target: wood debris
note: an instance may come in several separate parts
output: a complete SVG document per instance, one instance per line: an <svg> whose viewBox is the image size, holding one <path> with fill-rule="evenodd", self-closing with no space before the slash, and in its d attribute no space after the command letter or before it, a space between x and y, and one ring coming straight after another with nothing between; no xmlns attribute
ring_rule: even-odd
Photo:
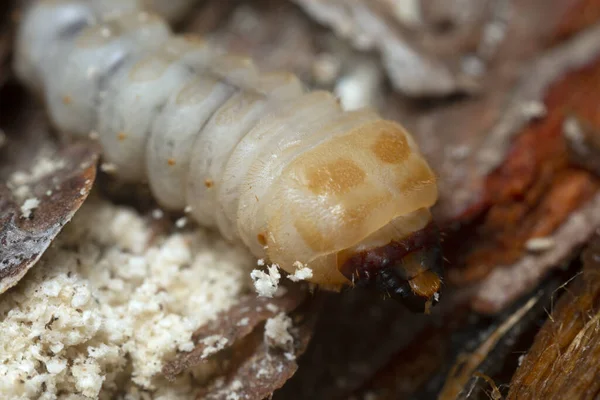
<svg viewBox="0 0 600 400"><path fill-rule="evenodd" d="M600 236L596 235L583 255L583 270L573 281L565 283L565 289L555 307L550 310L549 318L536 336L533 345L517 370L511 384L507 399L563 399L567 398L578 399L595 399L600 391L600 382L598 378L600 367L598 360L600 356L600 310L597 305L600 294Z"/></svg>
<svg viewBox="0 0 600 400"><path fill-rule="evenodd" d="M232 346L255 330L258 325L281 312L288 313L297 308L306 298L306 291L295 285L286 286L286 292L278 297L270 298L258 297L254 294L248 295L242 299L238 304L222 314L211 323L198 329L193 336L193 340L196 345L190 353L182 353L177 359L170 362L163 367L163 374L169 379L173 379L182 372L202 362L209 356ZM214 345L214 341L205 339L216 337L223 343L221 348L214 352L207 352L207 348Z"/></svg>
<svg viewBox="0 0 600 400"><path fill-rule="evenodd" d="M53 161L61 164L61 168L42 174L13 187L0 184L0 257L0 294L15 285L38 260L61 230L64 225L70 221L74 214L84 202L92 187L95 177L98 154L94 149L85 145L77 144L54 153L51 157L37 158L30 158L32 169L41 162ZM19 192L29 193L27 200L19 199ZM7 152L13 146L7 146ZM35 207L30 206L35 202Z"/></svg>

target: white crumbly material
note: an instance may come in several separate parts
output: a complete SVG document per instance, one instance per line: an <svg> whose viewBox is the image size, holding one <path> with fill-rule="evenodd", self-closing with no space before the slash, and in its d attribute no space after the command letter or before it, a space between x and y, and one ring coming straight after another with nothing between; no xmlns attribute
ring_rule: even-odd
<svg viewBox="0 0 600 400"><path fill-rule="evenodd" d="M288 275L288 279L294 282L303 281L312 278L313 274L313 271L306 265L298 261L297 261L292 265L295 267L295 271L293 275Z"/></svg>
<svg viewBox="0 0 600 400"><path fill-rule="evenodd" d="M284 313L279 313L278 315L267 320L265 326L265 333L264 333L266 342L272 347L278 347L285 350L290 350L293 346L293 338L289 331L289 330L293 325L291 318Z"/></svg>
<svg viewBox="0 0 600 400"><path fill-rule="evenodd" d="M34 197L32 198L28 198L23 204L20 209L21 209L21 216L26 219L30 217L32 212L32 211L38 207L40 203L39 199L38 199Z"/></svg>
<svg viewBox="0 0 600 400"><path fill-rule="evenodd" d="M235 303L241 291L248 289L248 275L252 262L247 254L201 231L155 237L140 216L129 210L94 199L87 202L39 262L17 286L0 297L0 399L7 399L158 399L194 399L192 384L203 379L212 372L210 363L170 384L155 375L160 372L164 361L172 359L177 351L190 351L193 347L190 335L195 329Z"/></svg>
<svg viewBox="0 0 600 400"><path fill-rule="evenodd" d="M278 286L281 275L276 264L268 266L268 273L256 269L251 272L251 277L254 282L255 289L258 295L262 297L266 297L271 298L275 295L278 289Z"/></svg>
<svg viewBox="0 0 600 400"><path fill-rule="evenodd" d="M293 338L288 331L293 325L291 318L284 313L281 313L276 316L267 320L265 326L265 338L272 346L286 348L291 343L293 343Z"/></svg>
<svg viewBox="0 0 600 400"><path fill-rule="evenodd" d="M45 176L55 172L64 168L67 163L63 160L57 160L47 156L44 154L39 154L30 171L16 171L8 178L7 185L11 190L14 197L18 200L25 200L25 198L32 196L31 188L30 186Z"/></svg>
<svg viewBox="0 0 600 400"><path fill-rule="evenodd" d="M228 344L228 339L220 335L213 335L201 340L206 346L201 354L201 358L206 358L213 354L214 354L223 349Z"/></svg>

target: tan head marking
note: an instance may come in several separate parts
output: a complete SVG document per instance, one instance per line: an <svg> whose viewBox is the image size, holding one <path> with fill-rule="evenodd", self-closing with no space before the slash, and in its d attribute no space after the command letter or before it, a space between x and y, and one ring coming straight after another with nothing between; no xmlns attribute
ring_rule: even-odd
<svg viewBox="0 0 600 400"><path fill-rule="evenodd" d="M366 173L354 161L347 159L339 159L330 163L318 165L310 168L308 171L308 187L314 194L325 194L332 193L337 195L341 195L348 192L353 188L363 183L366 177Z"/></svg>
<svg viewBox="0 0 600 400"><path fill-rule="evenodd" d="M411 152L409 145L404 135L393 130L384 128L379 134L379 136L372 149L377 158L384 163L399 164L403 162L407 159Z"/></svg>

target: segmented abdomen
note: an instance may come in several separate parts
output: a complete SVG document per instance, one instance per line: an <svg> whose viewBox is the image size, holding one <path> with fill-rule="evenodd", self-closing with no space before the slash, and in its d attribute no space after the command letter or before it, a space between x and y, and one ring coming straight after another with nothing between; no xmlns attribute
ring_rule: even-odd
<svg viewBox="0 0 600 400"><path fill-rule="evenodd" d="M434 177L411 137L397 124L383 120L371 109L345 113L331 93L305 91L295 75L287 73L260 73L249 59L222 54L197 37L173 35L162 17L136 9L137 1L116 2L112 1L41 1L28 11L21 26L17 48L16 70L21 79L44 96L52 122L59 131L78 137L96 132L103 147L105 160L115 164L120 178L132 181L147 181L159 203L169 209L191 208L194 218L202 225L218 228L226 238L243 241L257 257L266 257L289 270L293 261L317 262L315 280L333 284L348 282L337 270L331 255L355 245L393 220L416 214L415 230L427 221L419 212L434 204L437 194Z"/></svg>

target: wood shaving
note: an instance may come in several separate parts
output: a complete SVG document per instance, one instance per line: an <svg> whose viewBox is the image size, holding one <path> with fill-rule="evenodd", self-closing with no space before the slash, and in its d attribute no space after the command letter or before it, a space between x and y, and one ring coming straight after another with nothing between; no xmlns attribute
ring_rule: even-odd
<svg viewBox="0 0 600 400"><path fill-rule="evenodd" d="M598 297L600 293L600 281L598 272L600 265L600 237L596 234L583 255L583 272L562 286L569 287L562 294L554 309L549 310L549 317L537 335L531 348L520 364L511 382L507 399L595 399L600 389L600 382L597 378L600 371L598 360L600 353L600 343L598 339L600 318L598 307Z"/></svg>

